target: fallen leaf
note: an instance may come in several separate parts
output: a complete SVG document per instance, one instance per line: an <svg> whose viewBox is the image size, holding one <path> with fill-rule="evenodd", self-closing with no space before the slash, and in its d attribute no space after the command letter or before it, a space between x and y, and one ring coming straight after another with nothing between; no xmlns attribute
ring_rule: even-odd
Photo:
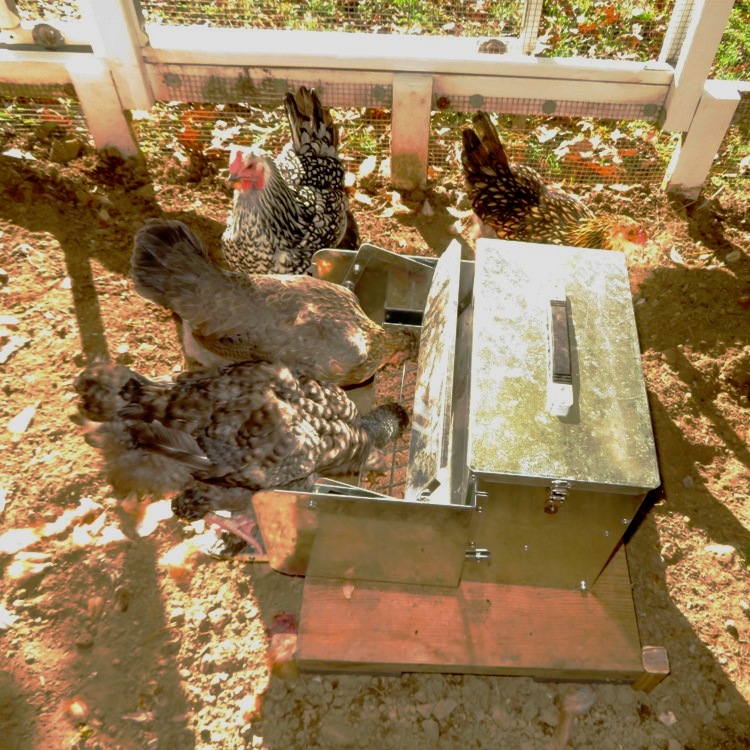
<svg viewBox="0 0 750 750"><path fill-rule="evenodd" d="M26 407L9 421L7 428L11 433L13 442L18 442L29 426L35 414L38 404L34 404Z"/></svg>
<svg viewBox="0 0 750 750"><path fill-rule="evenodd" d="M0 631L7 630L15 624L20 618L16 615L12 614L8 609L1 605L0 606Z"/></svg>
<svg viewBox="0 0 750 750"><path fill-rule="evenodd" d="M675 247L671 247L669 254L670 259L675 263L679 265L684 265L685 261Z"/></svg>
<svg viewBox="0 0 750 750"><path fill-rule="evenodd" d="M150 535L157 528L160 521L165 520L173 516L170 500L160 500L146 505L140 518L136 524L136 531L140 537L144 537Z"/></svg>
<svg viewBox="0 0 750 750"><path fill-rule="evenodd" d="M364 178L372 174L375 170L377 163L377 156L367 156L361 163L358 169L358 175L359 179Z"/></svg>
<svg viewBox="0 0 750 750"><path fill-rule="evenodd" d="M373 205L372 197L360 192L354 194L354 199L360 203L367 205Z"/></svg>
<svg viewBox="0 0 750 750"><path fill-rule="evenodd" d="M0 535L0 554L14 555L24 549L37 542L40 538L39 530L26 527L26 528L11 529Z"/></svg>

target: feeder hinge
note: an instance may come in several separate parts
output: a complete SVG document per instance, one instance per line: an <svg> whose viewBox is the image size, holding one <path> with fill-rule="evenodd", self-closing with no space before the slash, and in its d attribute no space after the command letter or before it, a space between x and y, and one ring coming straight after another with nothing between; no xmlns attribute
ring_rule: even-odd
<svg viewBox="0 0 750 750"><path fill-rule="evenodd" d="M571 489L571 483L564 480L551 480L547 501L543 511L548 514L554 514L558 513L567 497L568 490Z"/></svg>

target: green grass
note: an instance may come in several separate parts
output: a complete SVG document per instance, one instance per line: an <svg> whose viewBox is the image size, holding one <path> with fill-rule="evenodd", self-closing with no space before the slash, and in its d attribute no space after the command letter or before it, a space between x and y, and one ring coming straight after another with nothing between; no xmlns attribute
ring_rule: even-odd
<svg viewBox="0 0 750 750"><path fill-rule="evenodd" d="M729 80L750 80L750 0L736 0L731 12L728 24L717 52L712 72L714 78Z"/></svg>

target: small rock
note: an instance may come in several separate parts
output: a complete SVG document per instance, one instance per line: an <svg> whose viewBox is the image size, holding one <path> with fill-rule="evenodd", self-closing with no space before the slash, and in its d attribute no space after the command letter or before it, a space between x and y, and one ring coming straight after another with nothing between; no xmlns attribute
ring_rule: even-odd
<svg viewBox="0 0 750 750"><path fill-rule="evenodd" d="M677 723L677 719L672 711L668 711L659 714L658 717L659 721L660 721L667 726L672 726Z"/></svg>
<svg viewBox="0 0 750 750"><path fill-rule="evenodd" d="M730 713L732 709L731 704L727 701L719 701L716 705L717 710L721 716L726 716Z"/></svg>
<svg viewBox="0 0 750 750"><path fill-rule="evenodd" d="M71 139L63 141L54 141L51 147L49 157L51 161L59 163L66 163L78 157L83 149L83 144L79 141L75 139Z"/></svg>
<svg viewBox="0 0 750 750"><path fill-rule="evenodd" d="M221 631L229 620L230 616L229 612L228 612L222 608L217 608L208 612L208 618L214 631Z"/></svg>
<svg viewBox="0 0 750 750"><path fill-rule="evenodd" d="M741 257L741 253L739 250L735 250L728 253L725 258L725 262L732 263L739 261Z"/></svg>
<svg viewBox="0 0 750 750"><path fill-rule="evenodd" d="M458 706L458 702L451 698L439 700L433 707L432 712L433 717L438 721L442 721Z"/></svg>
<svg viewBox="0 0 750 750"><path fill-rule="evenodd" d="M688 489L692 489L694 486L694 481L692 477L688 476L686 476L682 481L683 486Z"/></svg>
<svg viewBox="0 0 750 750"><path fill-rule="evenodd" d="M184 622L185 618L185 610L180 607L176 607L171 610L170 615L170 624L180 624Z"/></svg>
<svg viewBox="0 0 750 750"><path fill-rule="evenodd" d="M663 561L669 564L672 564L678 561L682 556L682 552L678 546L671 541L667 541L663 546L661 552L661 557Z"/></svg>
<svg viewBox="0 0 750 750"><path fill-rule="evenodd" d="M5 285L9 284L8 283L10 278L9 274L6 270L2 269L0 269L0 284Z"/></svg>
<svg viewBox="0 0 750 750"><path fill-rule="evenodd" d="M440 736L439 727L438 723L434 720L430 719L427 719L422 722L422 728L427 736L429 741L433 743L437 742Z"/></svg>
<svg viewBox="0 0 750 750"><path fill-rule="evenodd" d="M343 748L350 747L356 744L359 736L357 729L344 720L336 717L326 717L323 722L320 728L320 737L335 747L339 747Z"/></svg>
<svg viewBox="0 0 750 750"><path fill-rule="evenodd" d="M736 640L740 639L739 632L734 621L730 619L726 621L725 626L726 631Z"/></svg>
<svg viewBox="0 0 750 750"><path fill-rule="evenodd" d="M713 544L709 544L704 547L704 552L714 555L722 565L726 565L732 563L737 549L731 545Z"/></svg>
<svg viewBox="0 0 750 750"><path fill-rule="evenodd" d="M677 361L677 353L675 349L668 348L670 349L665 349L662 353L662 359L669 364L675 364Z"/></svg>
<svg viewBox="0 0 750 750"><path fill-rule="evenodd" d="M668 750L683 750L683 745L677 740L671 737L668 742Z"/></svg>
<svg viewBox="0 0 750 750"><path fill-rule="evenodd" d="M547 725L551 727L556 727L559 722L559 713L551 706L547 706L542 709L539 717L542 722Z"/></svg>

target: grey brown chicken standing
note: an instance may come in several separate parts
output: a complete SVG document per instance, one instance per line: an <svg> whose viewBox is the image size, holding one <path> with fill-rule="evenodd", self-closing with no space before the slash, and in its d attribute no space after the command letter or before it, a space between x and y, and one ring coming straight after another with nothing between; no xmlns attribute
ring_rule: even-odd
<svg viewBox="0 0 750 750"><path fill-rule="evenodd" d="M646 244L646 236L639 223L630 217L619 215L597 215L577 198L545 183L536 171L524 165L511 163L488 114L479 111L473 118L473 127L463 130L462 164L469 191L469 195L475 215L502 239L617 250L626 250L629 246Z"/></svg>
<svg viewBox="0 0 750 750"><path fill-rule="evenodd" d="M399 437L410 423L406 411L396 403L383 404L364 417L340 387L294 374L286 365L266 362L232 364L215 372L184 372L169 382L153 382L121 365L99 364L87 367L74 382L79 398L80 422L87 428L86 441L101 451L112 486L118 494L158 495L179 491L172 504L177 515L192 519L217 510L252 510L246 506L252 491L271 487L308 486L315 474L339 474L381 468L382 456L378 449Z"/></svg>
<svg viewBox="0 0 750 750"><path fill-rule="evenodd" d="M339 139L337 127L315 91L302 86L295 95L286 94L285 109L293 137L276 159L237 146L231 153L228 184L234 188L233 205L222 240L222 249L227 263L232 270L245 273L308 273L313 253L324 247L357 249L359 245L357 224L350 210L345 187L345 168L338 154Z"/></svg>
<svg viewBox="0 0 750 750"><path fill-rule="evenodd" d="M351 291L334 283L304 275L248 275L221 270L212 264L201 240L183 223L173 220L151 219L136 232L131 263L131 274L136 290L143 296L177 314L184 324L185 351L209 368L233 362L260 360L282 361L298 373L321 381L345 385L358 384L368 379L389 360L412 352L415 342L412 334L383 328L368 317Z"/></svg>

